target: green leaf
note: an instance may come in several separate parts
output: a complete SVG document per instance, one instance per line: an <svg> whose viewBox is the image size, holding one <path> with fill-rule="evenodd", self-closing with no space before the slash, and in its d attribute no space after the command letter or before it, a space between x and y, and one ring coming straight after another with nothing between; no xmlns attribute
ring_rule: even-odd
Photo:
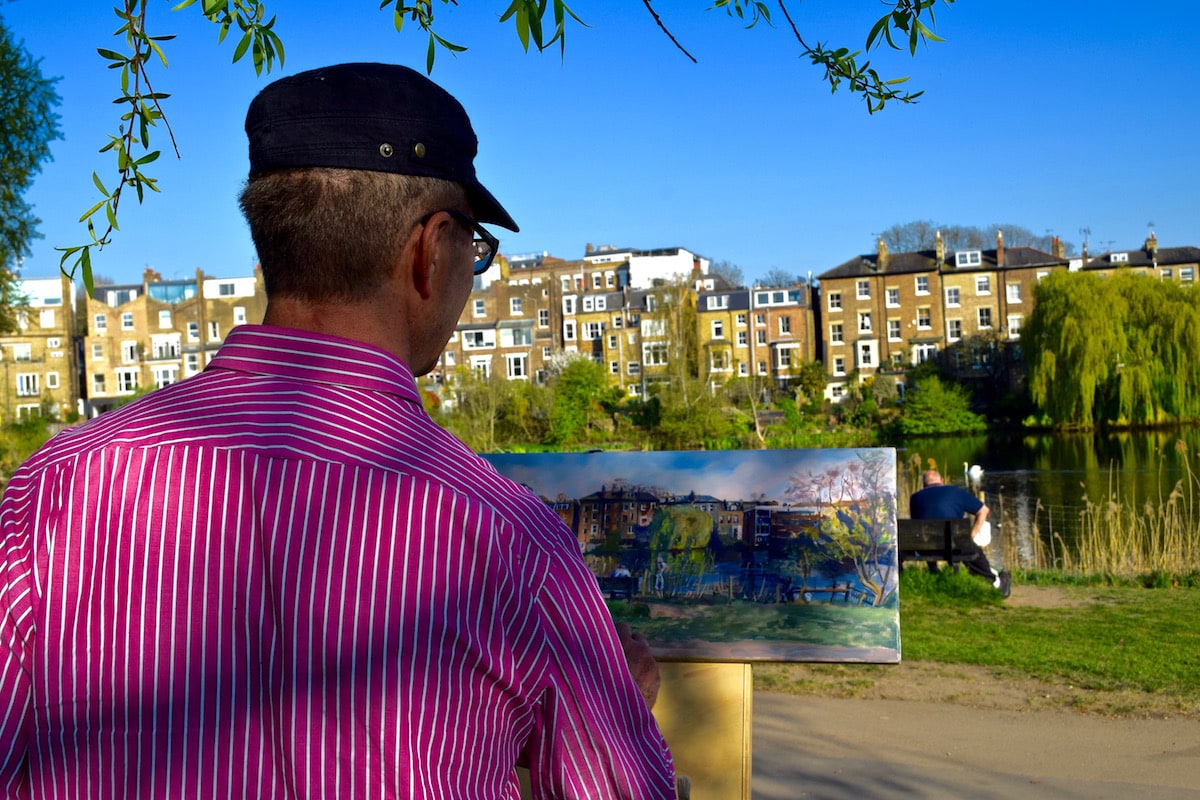
<svg viewBox="0 0 1200 800"><path fill-rule="evenodd" d="M103 206L109 200L105 198L95 204L86 211L79 217L78 222L82 223L87 220Z"/></svg>
<svg viewBox="0 0 1200 800"><path fill-rule="evenodd" d="M426 68L427 66L427 74L431 74L433 69L435 57L435 36L431 33L429 37L429 41L427 51Z"/></svg>
<svg viewBox="0 0 1200 800"><path fill-rule="evenodd" d="M156 150L146 154L134 162L138 166L143 166L157 160L161 152Z"/></svg>
<svg viewBox="0 0 1200 800"><path fill-rule="evenodd" d="M81 270L81 276L86 290L89 297L95 297L94 277L91 263L89 247L83 247L78 264L79 263Z"/></svg>
<svg viewBox="0 0 1200 800"><path fill-rule="evenodd" d="M116 212L114 207L111 203L107 203L105 206L107 220L110 227L114 230L120 230L117 221Z"/></svg>
<svg viewBox="0 0 1200 800"><path fill-rule="evenodd" d="M97 53L102 57L109 60L122 63L127 61L126 55L115 51L103 48L97 48Z"/></svg>
<svg viewBox="0 0 1200 800"><path fill-rule="evenodd" d="M252 43L253 38L250 32L246 32L242 37L235 49L232 60L234 62L239 61L245 54Z"/></svg>
<svg viewBox="0 0 1200 800"><path fill-rule="evenodd" d="M110 194L102 182L99 176L95 171L92 175L93 183L100 192L103 195L107 198Z"/></svg>

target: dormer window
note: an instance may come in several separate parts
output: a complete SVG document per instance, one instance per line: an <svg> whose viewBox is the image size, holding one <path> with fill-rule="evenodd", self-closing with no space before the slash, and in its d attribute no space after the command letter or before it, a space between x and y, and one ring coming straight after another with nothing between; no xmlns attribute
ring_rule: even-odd
<svg viewBox="0 0 1200 800"><path fill-rule="evenodd" d="M981 263L981 251L977 250L964 251L956 252L955 257L956 267L964 267L979 266Z"/></svg>
<svg viewBox="0 0 1200 800"><path fill-rule="evenodd" d="M1110 257L1110 263L1128 263L1128 253L1124 252L1119 253L1111 253L1109 259Z"/></svg>

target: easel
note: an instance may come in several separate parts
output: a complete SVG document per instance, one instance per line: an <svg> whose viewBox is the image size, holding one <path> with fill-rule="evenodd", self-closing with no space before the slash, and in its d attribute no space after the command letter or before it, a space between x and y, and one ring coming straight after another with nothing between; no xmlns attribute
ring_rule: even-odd
<svg viewBox="0 0 1200 800"><path fill-rule="evenodd" d="M674 757L677 776L687 779L680 785L690 784L690 792L679 796L684 800L751 800L751 778L752 669L749 663L679 662L660 662L662 684L653 713ZM522 797L531 798L526 776L522 775Z"/></svg>

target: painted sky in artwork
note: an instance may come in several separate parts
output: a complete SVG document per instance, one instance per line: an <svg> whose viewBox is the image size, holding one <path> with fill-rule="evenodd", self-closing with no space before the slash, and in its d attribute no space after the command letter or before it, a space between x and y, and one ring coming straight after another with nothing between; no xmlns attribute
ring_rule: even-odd
<svg viewBox="0 0 1200 800"><path fill-rule="evenodd" d="M620 478L634 485L662 488L673 494L698 493L724 500L739 500L761 495L766 499L782 500L786 497L790 479L797 473L822 472L831 469L841 470L871 451L843 449L812 450L642 452L632 453L551 453L532 456L496 454L487 456L506 476L532 487L542 495L553 497L560 493L574 498L583 497ZM894 475L892 471L890 490L894 492Z"/></svg>

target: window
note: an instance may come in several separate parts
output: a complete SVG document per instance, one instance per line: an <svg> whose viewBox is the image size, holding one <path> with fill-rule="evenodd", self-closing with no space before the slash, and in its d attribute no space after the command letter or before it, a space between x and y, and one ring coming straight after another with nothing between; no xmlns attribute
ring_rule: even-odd
<svg viewBox="0 0 1200 800"><path fill-rule="evenodd" d="M777 367L781 369L788 369L791 367L792 359L792 352L791 348L780 348L777 352Z"/></svg>
<svg viewBox="0 0 1200 800"><path fill-rule="evenodd" d="M929 307L920 307L917 312L917 327L921 330L927 330L931 329L931 311Z"/></svg>
<svg viewBox="0 0 1200 800"><path fill-rule="evenodd" d="M759 375L767 375L767 363L764 361L759 361L757 366Z"/></svg>
<svg viewBox="0 0 1200 800"><path fill-rule="evenodd" d="M888 329L888 337L889 341L898 341L902 338L901 321L897 319L889 319L887 323Z"/></svg>
<svg viewBox="0 0 1200 800"><path fill-rule="evenodd" d="M158 316L158 328L170 328L172 325L172 315L170 310L160 310Z"/></svg>
<svg viewBox="0 0 1200 800"><path fill-rule="evenodd" d="M463 345L464 349L473 349L490 348L495 347L495 330L471 330L463 332Z"/></svg>
<svg viewBox="0 0 1200 800"><path fill-rule="evenodd" d="M991 293L990 286L990 276L984 275L978 275L976 278L976 295L988 295Z"/></svg>
<svg viewBox="0 0 1200 800"><path fill-rule="evenodd" d="M601 337L603 330L603 325L599 322L589 322L584 325L585 338L591 340L599 339Z"/></svg>
<svg viewBox="0 0 1200 800"><path fill-rule="evenodd" d="M199 322L194 321L188 323L187 328L188 342L198 342L200 337L200 326Z"/></svg>
<svg viewBox="0 0 1200 800"><path fill-rule="evenodd" d="M42 309L39 314L39 324L42 329L55 328L55 309Z"/></svg>
<svg viewBox="0 0 1200 800"><path fill-rule="evenodd" d="M103 395L106 390L106 384L105 375L102 373L94 373L92 376L92 395Z"/></svg>
<svg viewBox="0 0 1200 800"><path fill-rule="evenodd" d="M1018 304L1022 302L1021 289L1021 284L1008 284L1006 287L1006 293L1007 301L1012 304Z"/></svg>
<svg viewBox="0 0 1200 800"><path fill-rule="evenodd" d="M614 375L619 375L620 371L619 362L614 360L615 361L610 361L610 373Z"/></svg>
<svg viewBox="0 0 1200 800"><path fill-rule="evenodd" d="M936 357L937 349L935 344L921 344L914 347L914 352L916 359L916 363L924 363L932 360Z"/></svg>
<svg viewBox="0 0 1200 800"><path fill-rule="evenodd" d="M946 290L946 302L947 306L954 307L960 306L960 289L957 287L948 287Z"/></svg>
<svg viewBox="0 0 1200 800"><path fill-rule="evenodd" d="M640 362L629 362L626 367L627 373L632 376L640 374Z"/></svg>
<svg viewBox="0 0 1200 800"><path fill-rule="evenodd" d="M1045 278L1050 274L1048 271L1040 271L1036 273L1036 280L1039 282Z"/></svg>
<svg viewBox="0 0 1200 800"><path fill-rule="evenodd" d="M1168 268L1160 270L1160 279L1165 280L1171 280L1173 275L1172 270Z"/></svg>
<svg viewBox="0 0 1200 800"><path fill-rule="evenodd" d="M865 300L870 299L870 280L858 280L856 283L856 298L859 300Z"/></svg>
<svg viewBox="0 0 1200 800"><path fill-rule="evenodd" d="M563 313L566 315L574 315L576 307L576 298L573 296L568 296L563 298Z"/></svg>
<svg viewBox="0 0 1200 800"><path fill-rule="evenodd" d="M480 299L473 300L473 317L482 317L486 316L486 305L484 300Z"/></svg>
<svg viewBox="0 0 1200 800"><path fill-rule="evenodd" d="M92 344L92 360L104 360L104 345L100 343Z"/></svg>
<svg viewBox="0 0 1200 800"><path fill-rule="evenodd" d="M887 307L898 307L900 304L900 293L898 288L888 288L886 291L886 303Z"/></svg>
<svg viewBox="0 0 1200 800"><path fill-rule="evenodd" d="M608 335L608 346L609 350L618 348L618 335Z"/></svg>
<svg viewBox="0 0 1200 800"><path fill-rule="evenodd" d="M552 352L552 348L549 346L543 346L542 351L542 355L543 359L550 359Z"/></svg>
<svg viewBox="0 0 1200 800"><path fill-rule="evenodd" d="M737 331L737 344L739 347L743 347L747 346L748 342L748 338L747 331Z"/></svg>
<svg viewBox="0 0 1200 800"><path fill-rule="evenodd" d="M158 366L153 369L153 380L156 388L162 388L177 381L177 367L173 365L166 366Z"/></svg>
<svg viewBox="0 0 1200 800"><path fill-rule="evenodd" d="M188 353L185 357L185 375L192 375L196 374L200 371L199 358L199 354L195 353Z"/></svg>
<svg viewBox="0 0 1200 800"><path fill-rule="evenodd" d="M132 363L138 361L139 347L139 343L135 341L124 341L122 344L122 359L123 363Z"/></svg>
<svg viewBox="0 0 1200 800"><path fill-rule="evenodd" d="M592 273L592 284L593 288L603 288L603 275L600 273Z"/></svg>
<svg viewBox="0 0 1200 800"><path fill-rule="evenodd" d="M1014 315L1007 318L1007 330L1009 338L1015 339L1019 338L1022 320L1022 316L1018 315Z"/></svg>
<svg viewBox="0 0 1200 800"><path fill-rule="evenodd" d="M208 324L208 336L210 341L220 341L220 324L216 321L210 321Z"/></svg>
<svg viewBox="0 0 1200 800"><path fill-rule="evenodd" d="M749 371L748 366L745 362L739 362L738 367L738 374L743 377L748 376Z"/></svg>
<svg viewBox="0 0 1200 800"><path fill-rule="evenodd" d="M39 377L37 374L25 373L20 373L16 375L17 387L17 395L21 397L26 397L37 396L39 393Z"/></svg>
<svg viewBox="0 0 1200 800"><path fill-rule="evenodd" d="M518 316L523 314L523 298L519 297L512 297L510 300L510 315Z"/></svg>
<svg viewBox="0 0 1200 800"><path fill-rule="evenodd" d="M779 319L779 329L781 335L791 334L791 320L790 316L781 316Z"/></svg>
<svg viewBox="0 0 1200 800"><path fill-rule="evenodd" d="M756 332L756 340L757 344L761 345L765 345L767 341L766 331L760 330Z"/></svg>
<svg viewBox="0 0 1200 800"><path fill-rule="evenodd" d="M644 363L651 366L658 366L668 364L667 344L663 343L648 344L644 348Z"/></svg>
<svg viewBox="0 0 1200 800"><path fill-rule="evenodd" d="M564 324L564 341L574 341L576 338L576 325L574 321L566 321Z"/></svg>
<svg viewBox="0 0 1200 800"><path fill-rule="evenodd" d="M980 308L978 311L978 327L981 329L990 329L992 326L992 312L990 308Z"/></svg>
<svg viewBox="0 0 1200 800"><path fill-rule="evenodd" d="M454 367L456 364L456 358L455 353L448 351L444 352L444 360L445 366L450 367Z"/></svg>
<svg viewBox="0 0 1200 800"><path fill-rule="evenodd" d="M178 358L180 353L180 344L177 337L168 335L153 336L152 345L153 358L158 360Z"/></svg>
<svg viewBox="0 0 1200 800"><path fill-rule="evenodd" d="M841 400L845 395L845 386L841 384L830 386L830 397L834 400Z"/></svg>
<svg viewBox="0 0 1200 800"><path fill-rule="evenodd" d="M507 377L510 379L523 379L528 377L527 357L524 355L506 355L507 369Z"/></svg>
<svg viewBox="0 0 1200 800"><path fill-rule="evenodd" d="M864 343L859 345L859 366L864 367L873 367L875 363L874 354L874 347L873 343Z"/></svg>
<svg viewBox="0 0 1200 800"><path fill-rule="evenodd" d="M612 328L622 328L624 324L623 316L619 314L612 317Z"/></svg>
<svg viewBox="0 0 1200 800"><path fill-rule="evenodd" d="M831 311L842 310L842 300L840 292L830 292L828 295L828 309Z"/></svg>
<svg viewBox="0 0 1200 800"><path fill-rule="evenodd" d="M843 323L835 323L830 325L830 342L833 344L840 344L844 342L844 338Z"/></svg>
<svg viewBox="0 0 1200 800"><path fill-rule="evenodd" d="M234 326L244 325L247 321L247 316L245 308L240 306L235 306L233 309L233 322Z"/></svg>
<svg viewBox="0 0 1200 800"><path fill-rule="evenodd" d="M729 354L723 350L711 353L710 359L711 369L714 371L728 371L730 367L730 361Z"/></svg>
<svg viewBox="0 0 1200 800"><path fill-rule="evenodd" d="M736 316L736 325L740 327L746 327L748 318L746 313L738 313Z"/></svg>
<svg viewBox="0 0 1200 800"><path fill-rule="evenodd" d="M714 320L711 325L712 329L712 339L723 339L723 320Z"/></svg>
<svg viewBox="0 0 1200 800"><path fill-rule="evenodd" d="M236 287L234 283L226 282L218 284L218 292L219 296L226 297L235 295Z"/></svg>
<svg viewBox="0 0 1200 800"><path fill-rule="evenodd" d="M614 273L610 272L605 274L606 282L606 286L610 288L615 285L615 277Z"/></svg>
<svg viewBox="0 0 1200 800"><path fill-rule="evenodd" d="M1194 281L1194 269L1189 267L1184 268L1180 268L1179 273L1180 281L1184 283L1189 283Z"/></svg>
<svg viewBox="0 0 1200 800"><path fill-rule="evenodd" d="M961 320L957 319L947 320L947 335L949 340L954 341L960 340L962 337L962 325Z"/></svg>
<svg viewBox="0 0 1200 800"><path fill-rule="evenodd" d="M872 332L872 322L870 312L860 312L858 315L858 331L861 333L868 333Z"/></svg>
<svg viewBox="0 0 1200 800"><path fill-rule="evenodd" d="M491 373L491 356L473 356L470 360L470 369L478 376L485 379L490 377Z"/></svg>
<svg viewBox="0 0 1200 800"><path fill-rule="evenodd" d="M96 314L94 317L94 321L93 326L95 331L102 332L107 330L107 316L104 314Z"/></svg>
<svg viewBox="0 0 1200 800"><path fill-rule="evenodd" d="M20 362L27 362L32 360L32 345L29 343L20 343L12 345L13 353L13 360Z"/></svg>
<svg viewBox="0 0 1200 800"><path fill-rule="evenodd" d="M121 329L126 331L134 329L134 319L133 314L129 312L126 312L121 314Z"/></svg>
<svg viewBox="0 0 1200 800"><path fill-rule="evenodd" d="M116 369L117 386L118 394L126 394L133 393L138 388L139 378L139 374L137 369Z"/></svg>
<svg viewBox="0 0 1200 800"><path fill-rule="evenodd" d="M755 322L756 326L766 326L766 315L763 313L756 313L755 318Z"/></svg>
<svg viewBox="0 0 1200 800"><path fill-rule="evenodd" d="M955 257L956 267L964 267L977 266L981 264L981 251L977 250L956 252Z"/></svg>
<svg viewBox="0 0 1200 800"><path fill-rule="evenodd" d="M541 328L545 328L549 327L550 318L549 309L542 308L538 310L538 326Z"/></svg>
<svg viewBox="0 0 1200 800"><path fill-rule="evenodd" d="M514 328L511 332L511 346L517 347L528 346L532 345L532 330L525 328Z"/></svg>
<svg viewBox="0 0 1200 800"><path fill-rule="evenodd" d="M915 290L917 295L927 295L930 293L929 286L929 276L915 276Z"/></svg>
<svg viewBox="0 0 1200 800"><path fill-rule="evenodd" d="M707 307L709 310L724 309L728 308L729 299L729 295L715 295L707 297Z"/></svg>
<svg viewBox="0 0 1200 800"><path fill-rule="evenodd" d="M833 373L836 375L845 375L845 358L841 357L833 358Z"/></svg>

